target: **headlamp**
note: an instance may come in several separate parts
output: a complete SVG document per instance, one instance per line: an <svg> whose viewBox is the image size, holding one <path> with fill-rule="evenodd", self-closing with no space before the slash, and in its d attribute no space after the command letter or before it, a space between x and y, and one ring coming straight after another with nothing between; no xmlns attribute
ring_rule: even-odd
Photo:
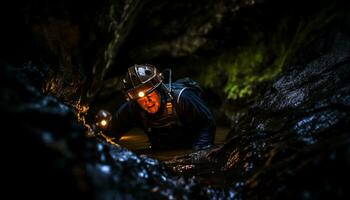
<svg viewBox="0 0 350 200"><path fill-rule="evenodd" d="M151 81L146 83L145 84L127 91L127 97L131 100L135 100L139 98L143 97L150 93L160 85L160 83L155 84Z"/></svg>
<svg viewBox="0 0 350 200"><path fill-rule="evenodd" d="M145 96L145 93L142 91L141 90L138 94L138 98L139 96L140 98Z"/></svg>

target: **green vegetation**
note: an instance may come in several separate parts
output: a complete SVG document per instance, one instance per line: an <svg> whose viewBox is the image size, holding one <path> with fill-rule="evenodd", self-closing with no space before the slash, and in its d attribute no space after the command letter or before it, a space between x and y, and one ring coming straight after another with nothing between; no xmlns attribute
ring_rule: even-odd
<svg viewBox="0 0 350 200"><path fill-rule="evenodd" d="M278 22L272 35L271 31L259 32L250 31L251 42L247 45L234 48L213 59L209 64L206 71L203 72L199 78L200 82L206 87L217 88L226 95L228 99L237 99L246 97L252 95L257 85L263 82L270 80L280 73L283 67L290 58L294 55L296 51L316 38L320 31L335 18L336 14L330 14L327 10L315 16L298 20L286 17Z"/></svg>

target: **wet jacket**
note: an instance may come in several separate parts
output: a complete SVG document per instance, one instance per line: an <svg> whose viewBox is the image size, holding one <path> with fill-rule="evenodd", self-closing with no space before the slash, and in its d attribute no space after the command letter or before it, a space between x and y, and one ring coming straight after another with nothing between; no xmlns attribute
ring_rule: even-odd
<svg viewBox="0 0 350 200"><path fill-rule="evenodd" d="M181 90L181 94L177 91L173 91L172 94L173 99L169 98L169 95L164 93L163 91L159 91L161 95L162 100L160 108L155 114L150 114L140 108L136 102L130 101L123 104L115 113L113 117L110 135L113 137L119 138L129 130L134 127L140 127L145 131L153 148L167 148L187 146L191 146L195 149L201 149L206 148L212 145L214 141L215 131L215 122L212 114L204 102L192 89Z"/></svg>

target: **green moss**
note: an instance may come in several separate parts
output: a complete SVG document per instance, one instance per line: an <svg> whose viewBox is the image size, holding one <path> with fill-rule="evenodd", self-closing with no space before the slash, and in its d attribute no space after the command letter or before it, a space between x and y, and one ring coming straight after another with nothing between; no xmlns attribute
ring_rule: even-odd
<svg viewBox="0 0 350 200"><path fill-rule="evenodd" d="M222 90L228 99L237 99L246 97L252 95L257 85L261 83L272 79L281 72L283 67L290 58L294 55L296 51L316 37L322 28L334 19L335 15L330 15L326 10L315 16L307 18L301 18L300 21L286 17L280 20L273 34L270 32L251 32L251 41L249 45L234 48L213 59L209 64L206 71L202 73L199 79L205 87L218 88Z"/></svg>

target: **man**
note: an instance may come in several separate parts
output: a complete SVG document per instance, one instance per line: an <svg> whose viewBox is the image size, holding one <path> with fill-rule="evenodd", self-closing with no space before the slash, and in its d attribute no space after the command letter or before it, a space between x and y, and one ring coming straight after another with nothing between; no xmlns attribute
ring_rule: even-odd
<svg viewBox="0 0 350 200"><path fill-rule="evenodd" d="M195 150L207 149L213 145L215 132L215 122L213 116L195 89L191 87L181 87L175 83L167 85L163 83L163 77L156 67L147 64L135 65L129 68L123 81L124 91L128 101L121 106L115 113L107 130L107 135L118 139L129 130L134 127L141 127L148 136L152 149L164 149L180 147L191 147Z"/></svg>

